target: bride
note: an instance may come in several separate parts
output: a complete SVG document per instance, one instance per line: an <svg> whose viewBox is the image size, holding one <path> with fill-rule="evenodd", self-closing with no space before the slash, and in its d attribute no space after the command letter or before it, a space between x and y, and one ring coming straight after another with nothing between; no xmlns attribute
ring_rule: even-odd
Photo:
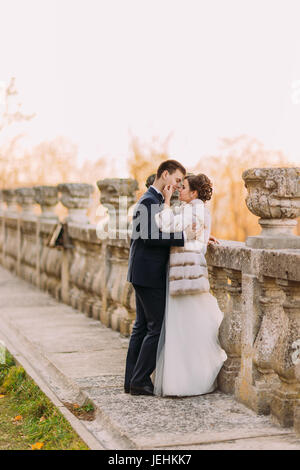
<svg viewBox="0 0 300 470"><path fill-rule="evenodd" d="M170 186L164 188L163 192L165 203L163 210L155 216L157 225L164 232L186 231L196 227L196 240L186 241L184 247L171 247L166 289L167 290L165 314L158 345L154 385L154 394L161 396L188 396L206 394L214 391L217 387L217 376L227 357L218 340L218 330L223 318L223 313L219 308L216 298L209 291L208 275L205 255L210 234L211 219L207 203L212 194L212 186L208 177L203 174L186 176L180 190L180 200L183 204L173 210L170 207L170 201L173 190Z"/></svg>

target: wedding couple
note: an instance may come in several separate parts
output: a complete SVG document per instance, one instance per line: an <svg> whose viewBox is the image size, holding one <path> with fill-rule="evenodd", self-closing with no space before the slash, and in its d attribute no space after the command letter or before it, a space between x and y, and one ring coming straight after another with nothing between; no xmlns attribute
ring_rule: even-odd
<svg viewBox="0 0 300 470"><path fill-rule="evenodd" d="M154 182L138 202L134 211L127 281L132 283L136 296L136 318L129 343L126 364L124 391L133 395L188 396L210 393L216 389L218 373L227 357L218 340L218 332L223 316L216 299L209 291L208 271L205 256L208 243L218 243L217 239L210 235L211 219L207 203L212 194L212 184L205 174L187 175L184 167L176 160L166 160L159 165ZM178 188L182 204L172 209L170 205L171 195ZM150 376L155 370L154 385Z"/></svg>

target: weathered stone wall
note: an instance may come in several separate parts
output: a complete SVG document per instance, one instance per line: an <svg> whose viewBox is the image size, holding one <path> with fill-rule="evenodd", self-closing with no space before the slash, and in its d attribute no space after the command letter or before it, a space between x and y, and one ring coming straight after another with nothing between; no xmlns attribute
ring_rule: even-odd
<svg viewBox="0 0 300 470"><path fill-rule="evenodd" d="M263 231L256 237L249 237L246 242L222 241L220 245L209 245L206 255L212 294L216 297L225 317L220 328L220 341L229 356L218 377L219 387L224 393L234 394L237 400L245 404L260 414L270 414L285 427L293 426L300 433L300 252L299 237L294 235L292 229L300 212L300 196L299 169L249 169L243 175L248 192L247 207L261 217L259 221ZM129 249L129 231L121 225L128 220L127 208L134 203L137 185L134 180L107 179L97 182L100 192L100 208L107 207L109 220L116 214L116 223L110 230L111 237L102 237L107 228L103 221L96 226L89 223L86 214L93 186L83 184L63 184L56 187L45 186L0 191L0 259L3 266L64 302L127 336L129 336L135 316L135 301L132 286L126 280ZM66 222L69 241L65 248L47 247L47 240L58 222L54 209L59 200L69 211ZM41 215L36 216L33 211L35 203L41 205Z"/></svg>

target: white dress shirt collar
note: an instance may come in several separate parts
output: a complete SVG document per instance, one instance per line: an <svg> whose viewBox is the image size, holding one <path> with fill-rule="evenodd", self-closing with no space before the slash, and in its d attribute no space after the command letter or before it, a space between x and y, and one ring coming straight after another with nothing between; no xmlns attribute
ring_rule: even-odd
<svg viewBox="0 0 300 470"><path fill-rule="evenodd" d="M152 185L149 187L152 187L155 191L163 196L164 195L160 192L162 191L160 191Z"/></svg>

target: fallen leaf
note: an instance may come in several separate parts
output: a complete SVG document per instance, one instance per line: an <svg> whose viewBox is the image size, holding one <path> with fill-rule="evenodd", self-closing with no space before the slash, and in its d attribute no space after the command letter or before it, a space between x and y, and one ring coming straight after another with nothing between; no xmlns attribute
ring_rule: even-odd
<svg viewBox="0 0 300 470"><path fill-rule="evenodd" d="M38 442L36 443L32 445L31 444L31 449L34 450L40 450L44 445L44 443Z"/></svg>
<svg viewBox="0 0 300 470"><path fill-rule="evenodd" d="M0 395L0 399L4 398L6 396L4 395Z"/></svg>
<svg viewBox="0 0 300 470"><path fill-rule="evenodd" d="M16 416L14 419L13 417L13 421L20 421L24 418L20 415Z"/></svg>
<svg viewBox="0 0 300 470"><path fill-rule="evenodd" d="M40 418L40 422L44 422L46 420L45 416L43 416Z"/></svg>
<svg viewBox="0 0 300 470"><path fill-rule="evenodd" d="M73 408L76 409L80 408L81 407L77 404L73 404Z"/></svg>

